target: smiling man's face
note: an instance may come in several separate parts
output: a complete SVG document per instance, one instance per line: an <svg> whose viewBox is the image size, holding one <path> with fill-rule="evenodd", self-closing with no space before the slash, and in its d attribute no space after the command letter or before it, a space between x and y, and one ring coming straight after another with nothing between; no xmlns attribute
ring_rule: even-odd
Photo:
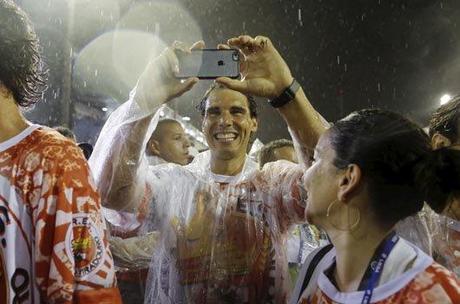
<svg viewBox="0 0 460 304"><path fill-rule="evenodd" d="M206 102L205 114L203 120L203 132L205 135L210 149L215 157L228 160L242 155L246 153L250 138L252 132L256 132L257 128L257 121L255 117L251 117L247 97L240 93L226 88L217 88L211 92Z"/></svg>

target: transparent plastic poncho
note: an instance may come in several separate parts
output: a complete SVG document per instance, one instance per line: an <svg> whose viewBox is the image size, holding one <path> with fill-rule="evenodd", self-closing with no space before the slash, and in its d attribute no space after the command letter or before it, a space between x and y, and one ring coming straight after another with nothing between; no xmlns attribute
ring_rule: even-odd
<svg viewBox="0 0 460 304"><path fill-rule="evenodd" d="M429 255L433 257L435 261L453 272L460 278L460 222L445 215L435 213L426 203L422 210L416 214L400 221L396 226L396 230L399 235L412 243Z"/></svg>
<svg viewBox="0 0 460 304"><path fill-rule="evenodd" d="M105 205L119 212L135 215L137 236L133 238L113 238L112 249L119 266L130 270L150 266L145 303L284 303L291 288L287 269L286 242L290 228L297 223L305 223L305 199L299 191L298 184L305 169L301 166L281 161L265 166L263 170L258 170L255 162L247 158L242 172L234 177L215 175L210 171L210 151L199 154L192 163L184 167L172 164L149 166L144 156L143 149L158 120L160 105L142 103L137 101L135 90L131 98L111 115L101 133L90 162ZM121 225L120 216L112 212L106 212L112 225ZM318 240L311 236L308 251L318 247ZM144 124L144 132L132 132L135 124ZM135 153L126 153L125 148L131 145L139 147ZM140 221L138 213L143 214ZM149 254L151 258L147 265Z"/></svg>
<svg viewBox="0 0 460 304"><path fill-rule="evenodd" d="M430 222L429 221L430 227L429 227L432 238L433 254L434 260L455 273L459 279L460 277L460 221L454 219L448 216L437 214L431 211Z"/></svg>

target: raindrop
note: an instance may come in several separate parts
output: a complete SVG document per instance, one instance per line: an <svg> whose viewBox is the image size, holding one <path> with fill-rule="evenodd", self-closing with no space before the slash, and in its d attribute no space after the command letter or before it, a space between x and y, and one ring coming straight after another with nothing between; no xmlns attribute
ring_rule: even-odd
<svg viewBox="0 0 460 304"><path fill-rule="evenodd" d="M440 2L440 8L443 9L444 5L443 7L443 2Z"/></svg>
<svg viewBox="0 0 460 304"><path fill-rule="evenodd" d="M344 71L347 72L347 64L345 62L344 67Z"/></svg>
<svg viewBox="0 0 460 304"><path fill-rule="evenodd" d="M95 77L99 76L98 75L98 71L96 68L94 72Z"/></svg>
<svg viewBox="0 0 460 304"><path fill-rule="evenodd" d="M302 17L302 13L300 7L298 10L298 18L300 26L303 26Z"/></svg>
<svg viewBox="0 0 460 304"><path fill-rule="evenodd" d="M337 64L340 65L340 57L341 56L337 55Z"/></svg>
<svg viewBox="0 0 460 304"><path fill-rule="evenodd" d="M381 92L381 86L380 81L377 85L378 92Z"/></svg>
<svg viewBox="0 0 460 304"><path fill-rule="evenodd" d="M380 63L380 56L377 56L377 63Z"/></svg>
<svg viewBox="0 0 460 304"><path fill-rule="evenodd" d="M86 89L87 85L86 81L85 80L83 83L83 87L85 87Z"/></svg>

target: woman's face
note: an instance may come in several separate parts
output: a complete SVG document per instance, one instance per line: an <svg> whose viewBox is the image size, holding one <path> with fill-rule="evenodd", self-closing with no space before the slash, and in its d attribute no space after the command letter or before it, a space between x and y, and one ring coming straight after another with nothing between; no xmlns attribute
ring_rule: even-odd
<svg viewBox="0 0 460 304"><path fill-rule="evenodd" d="M307 206L306 210L308 222L324 228L324 221L326 217L328 207L332 203L337 201L337 195L340 173L341 170L335 167L333 163L336 154L331 145L329 139L329 132L325 132L320 138L314 152L314 160L312 164L304 174L302 181L303 186L307 192Z"/></svg>

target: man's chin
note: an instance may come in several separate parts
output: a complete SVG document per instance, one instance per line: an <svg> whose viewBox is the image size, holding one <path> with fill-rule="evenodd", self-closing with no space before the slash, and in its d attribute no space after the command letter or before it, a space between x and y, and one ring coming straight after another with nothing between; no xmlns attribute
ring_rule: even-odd
<svg viewBox="0 0 460 304"><path fill-rule="evenodd" d="M213 155L220 159L228 160L236 158L240 155L241 155L241 151L238 149L232 149L228 148L228 149L221 148L213 151L212 152Z"/></svg>

